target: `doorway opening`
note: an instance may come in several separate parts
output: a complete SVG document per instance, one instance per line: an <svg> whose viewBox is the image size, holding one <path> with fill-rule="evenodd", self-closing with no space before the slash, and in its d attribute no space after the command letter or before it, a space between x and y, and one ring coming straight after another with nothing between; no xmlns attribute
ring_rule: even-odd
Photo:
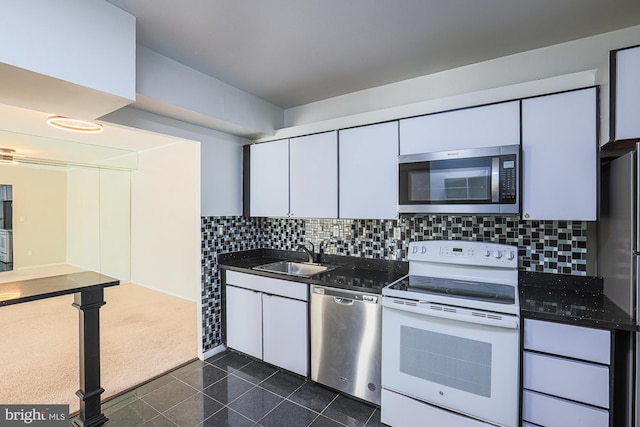
<svg viewBox="0 0 640 427"><path fill-rule="evenodd" d="M13 192L12 185L0 185L0 272L13 270L13 210L12 206L13 200Z"/></svg>

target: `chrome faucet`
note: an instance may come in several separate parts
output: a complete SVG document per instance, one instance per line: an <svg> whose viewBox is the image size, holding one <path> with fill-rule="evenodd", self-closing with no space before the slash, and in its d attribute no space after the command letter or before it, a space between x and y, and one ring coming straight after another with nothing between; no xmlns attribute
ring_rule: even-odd
<svg viewBox="0 0 640 427"><path fill-rule="evenodd" d="M315 247L313 243L309 241L298 245L298 249L301 249L307 253L309 257L309 262L311 263L315 262ZM311 250L307 249L306 243L310 244L311 246Z"/></svg>

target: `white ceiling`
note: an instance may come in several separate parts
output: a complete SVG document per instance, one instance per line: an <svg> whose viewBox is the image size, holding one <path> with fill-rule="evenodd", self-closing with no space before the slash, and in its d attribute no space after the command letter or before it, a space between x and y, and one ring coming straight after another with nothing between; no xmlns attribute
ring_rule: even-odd
<svg viewBox="0 0 640 427"><path fill-rule="evenodd" d="M46 120L49 114L0 104L0 148L9 148L26 157L90 164L99 163L115 159L110 163L132 164L126 156L134 152L143 151L176 142L179 138L129 128L112 124L105 124L104 132L96 134L86 134L70 132L54 128L47 125Z"/></svg>
<svg viewBox="0 0 640 427"><path fill-rule="evenodd" d="M336 96L511 54L640 24L640 0L266 0L107 0L113 4L136 16L138 43L159 53L270 102L285 109ZM71 134L50 128L45 124L46 114L14 107L0 105L0 128L14 132L0 131L0 147L11 147L28 156L72 160L89 163L120 156L127 150L140 151L175 142L176 138L105 123L105 132L97 135Z"/></svg>
<svg viewBox="0 0 640 427"><path fill-rule="evenodd" d="M293 0L108 0L113 4L136 16L138 43L168 57L286 109L319 100L507 55L640 24L640 0Z"/></svg>

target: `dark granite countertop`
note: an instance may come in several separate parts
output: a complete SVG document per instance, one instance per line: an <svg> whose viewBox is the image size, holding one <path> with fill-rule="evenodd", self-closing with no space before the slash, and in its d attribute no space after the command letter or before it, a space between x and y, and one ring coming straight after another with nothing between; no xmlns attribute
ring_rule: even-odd
<svg viewBox="0 0 640 427"><path fill-rule="evenodd" d="M521 313L523 317L614 330L639 331L639 326L631 317L609 299L603 292L603 283L602 278L589 276L579 276L543 273L537 273L520 271L519 276L519 286Z"/></svg>
<svg viewBox="0 0 640 427"><path fill-rule="evenodd" d="M635 321L604 294L602 278L597 277L568 275L519 271L519 286L521 313L523 317L614 330L638 331L640 328ZM266 249L251 250L218 255L218 262L221 267L232 270L287 280L366 292L381 294L382 288L408 274L408 263L400 261L374 260L355 257L320 254L317 261L335 266L332 270L306 278L262 271L251 269L257 266L281 260L307 261L307 255L303 252Z"/></svg>
<svg viewBox="0 0 640 427"><path fill-rule="evenodd" d="M0 284L0 306L12 305L37 300L69 294L77 293L93 287L103 287L115 286L119 284L118 280L96 272L90 271L73 273L55 276L9 282Z"/></svg>
<svg viewBox="0 0 640 427"><path fill-rule="evenodd" d="M303 252L266 249L251 250L218 255L218 264L226 269L293 281L378 294L382 294L382 288L406 275L408 271L408 263L400 261L393 261L334 255L319 254L316 262L332 265L332 269L315 275L310 278L292 276L251 269L257 266L281 260L308 261L307 255Z"/></svg>

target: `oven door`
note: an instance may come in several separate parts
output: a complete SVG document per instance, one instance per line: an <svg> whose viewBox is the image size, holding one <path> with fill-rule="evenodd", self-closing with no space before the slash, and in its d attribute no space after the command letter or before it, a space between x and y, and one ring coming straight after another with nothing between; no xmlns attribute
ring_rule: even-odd
<svg viewBox="0 0 640 427"><path fill-rule="evenodd" d="M394 298L383 297L383 333L382 388L474 418L502 426L517 426L519 414L519 320L517 316L501 314Z"/></svg>

